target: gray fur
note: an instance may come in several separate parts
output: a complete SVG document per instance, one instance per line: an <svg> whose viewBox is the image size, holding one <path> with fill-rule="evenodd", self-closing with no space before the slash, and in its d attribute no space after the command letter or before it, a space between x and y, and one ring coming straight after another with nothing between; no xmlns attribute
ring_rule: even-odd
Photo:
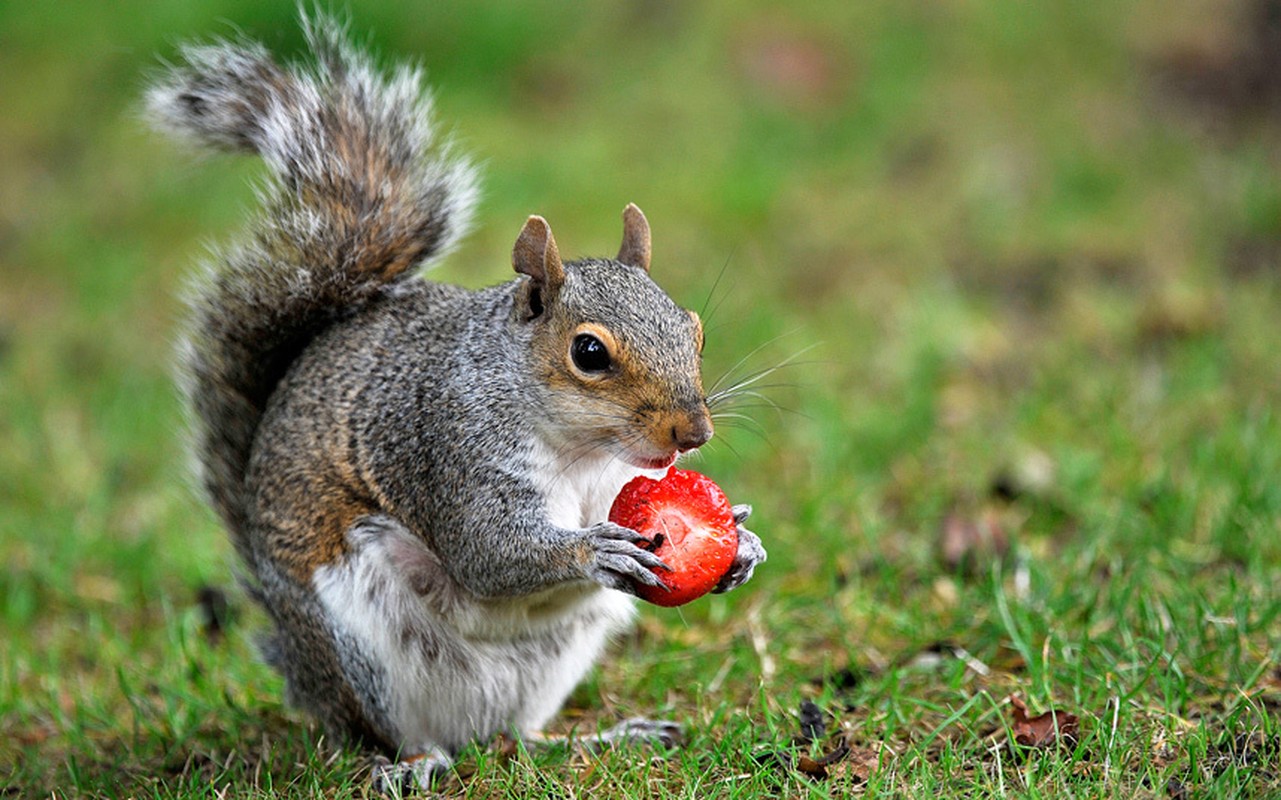
<svg viewBox="0 0 1281 800"><path fill-rule="evenodd" d="M661 565L639 534L606 521L609 503L627 479L706 440L711 422L699 375L701 328L648 277L648 227L638 209L629 206L623 253L638 264L599 259L553 264L554 273L526 276L478 292L424 281L415 268L450 247L466 225L475 192L470 168L433 150L427 102L417 71L401 68L384 80L342 42L337 26L324 21L307 26L317 63L312 68L278 67L258 44L196 46L150 90L149 105L159 126L218 149L257 151L273 170L262 211L245 242L227 251L194 294L185 360L204 485L254 578L253 593L275 623L263 653L286 677L288 699L316 716L336 738L357 740L405 760L378 772L384 781L435 776L463 744L507 730L529 735L545 723L632 612L628 593ZM568 345L583 326L605 333L615 351L607 377L576 373ZM741 551L721 590L737 587L765 557L758 538L743 530ZM673 726L632 721L602 741L674 738ZM555 256L550 230L544 221L529 235Z"/></svg>

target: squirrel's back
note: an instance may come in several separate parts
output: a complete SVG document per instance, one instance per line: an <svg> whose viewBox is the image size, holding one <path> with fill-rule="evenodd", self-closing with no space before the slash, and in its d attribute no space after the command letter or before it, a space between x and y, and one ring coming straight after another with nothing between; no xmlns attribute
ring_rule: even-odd
<svg viewBox="0 0 1281 800"><path fill-rule="evenodd" d="M417 70L403 66L386 78L344 43L339 25L324 20L308 25L306 34L317 58L310 67L280 67L261 46L251 43L225 43L184 48L186 64L170 68L148 91L148 108L159 127L214 149L258 152L270 169L262 197L264 209L242 241L218 255L219 264L191 294L192 317L183 355L187 394L195 415L195 445L205 488L243 558L252 559L246 533L245 476L252 444L271 394L297 357L320 332L383 294L388 286L412 279L419 265L447 250L466 229L476 193L472 169L435 145L429 116L430 103Z"/></svg>

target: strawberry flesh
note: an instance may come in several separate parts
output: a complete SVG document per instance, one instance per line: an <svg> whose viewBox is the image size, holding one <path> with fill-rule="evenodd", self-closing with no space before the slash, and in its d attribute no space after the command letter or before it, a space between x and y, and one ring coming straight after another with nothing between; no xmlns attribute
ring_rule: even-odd
<svg viewBox="0 0 1281 800"><path fill-rule="evenodd" d="M609 521L639 532L653 541L647 548L672 567L672 571L652 570L665 586L659 587L636 585L638 597L657 605L671 607L685 604L709 592L729 570L737 550L737 530L730 504L722 490L710 479L696 472L673 468L659 481L641 475L625 485L613 502L609 515Z"/></svg>

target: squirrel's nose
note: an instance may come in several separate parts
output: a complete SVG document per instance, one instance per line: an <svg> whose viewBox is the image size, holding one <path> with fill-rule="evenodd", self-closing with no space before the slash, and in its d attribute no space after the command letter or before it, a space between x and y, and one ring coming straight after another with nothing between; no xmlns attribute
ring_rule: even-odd
<svg viewBox="0 0 1281 800"><path fill-rule="evenodd" d="M681 420L672 426L671 435L677 449L683 452L696 449L709 441L713 434L713 425L709 414L705 408L684 416Z"/></svg>

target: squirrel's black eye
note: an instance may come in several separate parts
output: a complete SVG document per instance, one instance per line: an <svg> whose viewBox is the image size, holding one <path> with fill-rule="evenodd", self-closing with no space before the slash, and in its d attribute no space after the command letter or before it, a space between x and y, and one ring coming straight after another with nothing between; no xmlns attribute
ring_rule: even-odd
<svg viewBox="0 0 1281 800"><path fill-rule="evenodd" d="M608 349L599 339L592 335L583 333L575 336L571 345L571 355L574 365L580 370L587 373L596 373L603 372L609 369L611 365L611 359Z"/></svg>

